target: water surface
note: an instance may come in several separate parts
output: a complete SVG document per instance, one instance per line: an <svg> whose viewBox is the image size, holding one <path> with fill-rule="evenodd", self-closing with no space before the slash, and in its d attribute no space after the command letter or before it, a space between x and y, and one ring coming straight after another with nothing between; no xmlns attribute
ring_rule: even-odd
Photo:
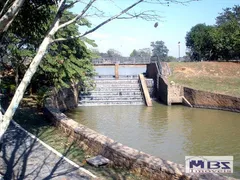
<svg viewBox="0 0 240 180"><path fill-rule="evenodd" d="M213 156L234 156L234 176L240 178L240 114L225 111L190 108L183 106L165 106L154 102L153 107L139 106L109 106L87 107L79 107L72 111L67 113L68 116L84 125L119 142L134 148L164 159L170 160L178 163L185 164L184 160L186 155Z"/></svg>

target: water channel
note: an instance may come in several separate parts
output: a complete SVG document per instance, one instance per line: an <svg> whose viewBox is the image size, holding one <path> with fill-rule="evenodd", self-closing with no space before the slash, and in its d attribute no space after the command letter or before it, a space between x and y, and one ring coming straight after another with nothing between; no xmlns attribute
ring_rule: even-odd
<svg viewBox="0 0 240 180"><path fill-rule="evenodd" d="M119 142L134 148L164 159L170 160L174 162L184 164L185 155L214 156L234 156L234 177L240 178L240 114L226 111L191 108L179 105L173 106L167 106L154 102L153 107L139 106L108 106L80 107L67 113L69 117L86 126Z"/></svg>

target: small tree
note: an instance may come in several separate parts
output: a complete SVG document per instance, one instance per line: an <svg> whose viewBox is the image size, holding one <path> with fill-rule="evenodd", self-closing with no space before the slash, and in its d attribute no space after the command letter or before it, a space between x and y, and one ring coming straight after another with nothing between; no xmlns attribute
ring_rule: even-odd
<svg viewBox="0 0 240 180"><path fill-rule="evenodd" d="M151 45L153 49L152 52L153 56L155 56L161 61L165 61L167 60L168 52L169 51L167 47L166 47L164 42L162 41L158 41L154 42L151 42Z"/></svg>

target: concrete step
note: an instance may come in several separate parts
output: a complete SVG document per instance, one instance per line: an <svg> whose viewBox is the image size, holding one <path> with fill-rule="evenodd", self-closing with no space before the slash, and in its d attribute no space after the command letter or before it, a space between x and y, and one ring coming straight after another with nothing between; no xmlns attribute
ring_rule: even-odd
<svg viewBox="0 0 240 180"><path fill-rule="evenodd" d="M142 92L141 91L137 91L133 90L134 91L129 90L127 91L118 91L112 92L96 91L92 91L85 93L83 92L79 95L82 96L103 96L107 95L112 96L120 95L125 96L131 96L138 95L142 96Z"/></svg>
<svg viewBox="0 0 240 180"><path fill-rule="evenodd" d="M102 101L106 101L110 100L119 101L128 100L126 101L130 100L134 100L132 101L136 100L139 101L137 100L142 100L144 99L140 96L136 97L137 96L133 97L116 96L115 97L111 96L105 96L99 97L101 96L95 97L97 96L92 97L88 97L85 96L81 97L81 101L87 100L90 101L97 100Z"/></svg>
<svg viewBox="0 0 240 180"><path fill-rule="evenodd" d="M113 98L118 97L129 98L133 98L133 97L137 98L142 97L142 94L141 93L137 94L133 94L129 96L130 95L126 95L118 93L119 94L112 95L114 94L99 94L101 95L97 94L82 94L78 97L82 98L86 98L99 97L97 98L104 97Z"/></svg>
<svg viewBox="0 0 240 180"><path fill-rule="evenodd" d="M139 84L137 83L123 84L119 84L113 83L115 84L109 84L111 83L107 84L99 83L100 84L96 84L97 89L98 88L103 87L107 87L122 88L134 88L139 87Z"/></svg>
<svg viewBox="0 0 240 180"><path fill-rule="evenodd" d="M107 105L144 105L144 102L142 101L131 101L133 100L128 101L124 100L125 101L119 101L109 100L107 101L80 101L78 105L79 106L92 106Z"/></svg>
<svg viewBox="0 0 240 180"><path fill-rule="evenodd" d="M128 88L126 88L122 87L124 88L118 87L98 87L100 88L97 87L93 90L96 91L111 92L118 92L125 91L129 91L130 88L132 91L140 91L140 87Z"/></svg>
<svg viewBox="0 0 240 180"><path fill-rule="evenodd" d="M119 80L113 79L95 79L96 88L92 91L86 92L87 93L82 92L79 97L80 97L79 105L82 106L86 106L107 105L142 105L145 103L144 102L138 79L117 79Z"/></svg>
<svg viewBox="0 0 240 180"><path fill-rule="evenodd" d="M101 79L102 80L95 80L95 83L98 84L98 83L105 84L134 84L132 83L138 84L139 79L138 81L138 79L130 80L124 79L120 80L122 79L117 80L113 79L112 80L110 79L105 80Z"/></svg>
<svg viewBox="0 0 240 180"><path fill-rule="evenodd" d="M96 80L101 79L105 80L106 79L116 80L115 76L111 75L97 75L99 76L95 76L94 79ZM138 79L138 75L123 75L119 76L119 79L127 79L125 80L134 79Z"/></svg>

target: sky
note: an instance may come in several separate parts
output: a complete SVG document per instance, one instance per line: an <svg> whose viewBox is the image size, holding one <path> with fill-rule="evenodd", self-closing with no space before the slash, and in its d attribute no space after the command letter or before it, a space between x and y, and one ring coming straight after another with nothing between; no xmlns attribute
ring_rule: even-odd
<svg viewBox="0 0 240 180"><path fill-rule="evenodd" d="M225 8L240 4L240 0L199 0L184 5L180 4L169 4L169 6L152 4L140 4L134 7L133 11L138 12L148 10L155 10L161 17L157 28L153 27L156 21L147 21L139 19L118 20L114 20L103 26L96 31L86 36L94 40L98 46L97 49L101 52L105 52L109 49L114 49L120 52L124 56L129 56L133 49L151 48L150 47L151 42L163 40L169 51L168 55L176 57L179 57L178 41L180 44L180 56L184 56L186 51L185 40L186 33L194 26L200 23L204 23L208 25L215 25L215 19L223 10ZM135 0L99 0L94 3L95 8L90 9L88 19L92 23L92 27L96 26L110 16L119 13L123 9L137 1ZM77 4L72 10L73 12L78 13L84 8L84 4ZM97 9L103 11L107 17L100 17L92 16ZM79 28L80 33L84 33L87 29L83 27Z"/></svg>

